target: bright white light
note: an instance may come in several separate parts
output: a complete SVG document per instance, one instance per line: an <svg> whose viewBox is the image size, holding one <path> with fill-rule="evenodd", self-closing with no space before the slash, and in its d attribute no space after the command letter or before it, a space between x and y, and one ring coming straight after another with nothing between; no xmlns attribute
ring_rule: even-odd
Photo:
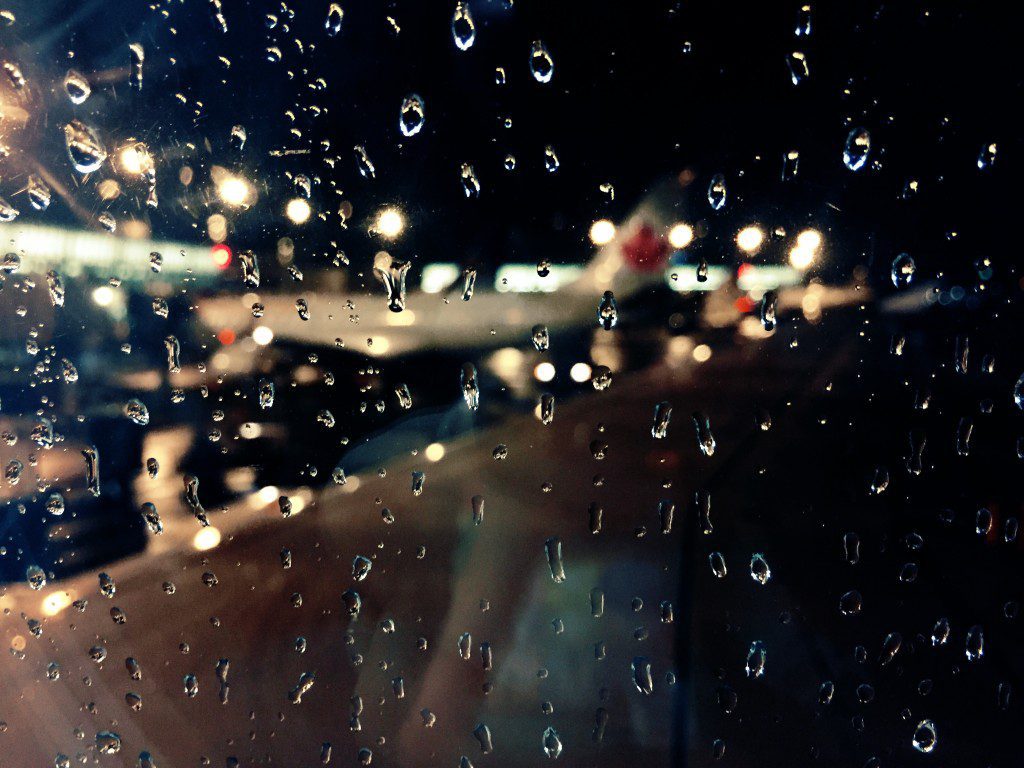
<svg viewBox="0 0 1024 768"><path fill-rule="evenodd" d="M285 213L287 217L293 224L300 225L306 223L310 218L312 211L309 203L305 200L301 198L292 198L286 205Z"/></svg>
<svg viewBox="0 0 1024 768"><path fill-rule="evenodd" d="M258 326L253 330L252 337L254 342L261 346L266 346L273 340L274 336L273 332L268 326Z"/></svg>
<svg viewBox="0 0 1024 768"><path fill-rule="evenodd" d="M432 294L440 293L451 285L459 276L461 271L458 265L453 263L432 263L424 266L421 273L420 285L423 292Z"/></svg>
<svg viewBox="0 0 1024 768"><path fill-rule="evenodd" d="M227 204L233 206L241 206L245 204L249 197L250 193L250 188L248 183L242 178L235 176L230 176L225 178L219 183L217 188L218 194L222 201Z"/></svg>
<svg viewBox="0 0 1024 768"><path fill-rule="evenodd" d="M411 310L407 309L398 313L393 313L389 312L385 317L385 321L388 326L401 327L414 325L416 318L415 313Z"/></svg>
<svg viewBox="0 0 1024 768"><path fill-rule="evenodd" d="M114 299L114 290L109 286L103 285L94 289L92 293L92 299L99 307L106 307L110 306Z"/></svg>
<svg viewBox="0 0 1024 768"><path fill-rule="evenodd" d="M541 382L551 382L555 376L556 370L553 364L545 361L538 364L534 370L534 377Z"/></svg>
<svg viewBox="0 0 1024 768"><path fill-rule="evenodd" d="M694 234L692 226L686 223L676 223L670 230L668 237L671 246L676 249L683 249L692 242Z"/></svg>
<svg viewBox="0 0 1024 768"><path fill-rule="evenodd" d="M754 226L747 226L739 231L736 238L737 246L743 251L749 254L755 253L761 246L765 238L765 233L760 227Z"/></svg>
<svg viewBox="0 0 1024 768"><path fill-rule="evenodd" d="M374 232L388 239L393 239L399 236L404 229L405 223L404 218L400 211L394 208L384 208L378 214L373 229Z"/></svg>
<svg viewBox="0 0 1024 768"><path fill-rule="evenodd" d="M263 434L263 428L261 424L252 422L247 422L242 425L240 432L240 436L244 439L250 440L253 439L258 439Z"/></svg>
<svg viewBox="0 0 1024 768"><path fill-rule="evenodd" d="M432 462L438 462L445 456L445 447L440 443L432 443L425 447L424 453L427 459Z"/></svg>
<svg viewBox="0 0 1024 768"><path fill-rule="evenodd" d="M70 606L73 600L72 595L65 591L56 591L47 595L43 600L41 606L41 610L44 615L48 617L54 617L69 606Z"/></svg>
<svg viewBox="0 0 1024 768"><path fill-rule="evenodd" d="M692 355L695 361L702 363L710 359L712 355L712 349L706 344L699 344L693 348Z"/></svg>
<svg viewBox="0 0 1024 768"><path fill-rule="evenodd" d="M610 242L614 239L616 232L616 226L609 220L603 218L592 223L589 232L590 239L593 244L599 246L604 245Z"/></svg>
<svg viewBox="0 0 1024 768"><path fill-rule="evenodd" d="M590 380L592 373L591 366L583 362L578 362L571 367L570 372L570 378L577 383L582 383Z"/></svg>
<svg viewBox="0 0 1024 768"><path fill-rule="evenodd" d="M137 144L133 144L124 147L119 154L120 165L125 172L129 174L138 176L148 172L153 168L153 161L145 147Z"/></svg>
<svg viewBox="0 0 1024 768"><path fill-rule="evenodd" d="M812 229L808 229L799 233L796 240L799 247L803 249L807 249L813 251L817 250L820 246L822 242L822 235L818 230Z"/></svg>
<svg viewBox="0 0 1024 768"><path fill-rule="evenodd" d="M278 500L280 493L279 489L275 486L266 486L257 491L257 496L260 502L264 504L269 504Z"/></svg>
<svg viewBox="0 0 1024 768"><path fill-rule="evenodd" d="M795 269L803 271L807 269L813 264L815 257L815 253L813 249L800 246L799 244L790 250L789 257L789 262Z"/></svg>
<svg viewBox="0 0 1024 768"><path fill-rule="evenodd" d="M370 355L379 356L387 353L391 346L389 339L387 337L379 336L374 336L372 339L372 344L368 344L366 350Z"/></svg>
<svg viewBox="0 0 1024 768"><path fill-rule="evenodd" d="M216 527L208 526L200 529L194 536L192 542L193 547L199 551L206 551L217 547L221 541L222 536L220 532Z"/></svg>

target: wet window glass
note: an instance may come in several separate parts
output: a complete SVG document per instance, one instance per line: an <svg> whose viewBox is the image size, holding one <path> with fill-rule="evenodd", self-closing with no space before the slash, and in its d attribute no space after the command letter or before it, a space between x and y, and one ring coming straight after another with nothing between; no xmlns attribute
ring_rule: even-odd
<svg viewBox="0 0 1024 768"><path fill-rule="evenodd" d="M1022 565L1020 473L1024 456L1024 301L1016 213L1022 133L1011 115L1021 94L1012 19L993 4L472 0L80 0L0 0L0 754L0 766L497 766L1012 765L1019 761Z"/></svg>

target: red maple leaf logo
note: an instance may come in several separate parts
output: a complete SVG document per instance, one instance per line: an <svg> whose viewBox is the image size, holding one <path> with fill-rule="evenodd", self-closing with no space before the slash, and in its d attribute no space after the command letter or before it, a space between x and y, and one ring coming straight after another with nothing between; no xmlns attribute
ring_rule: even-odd
<svg viewBox="0 0 1024 768"><path fill-rule="evenodd" d="M622 251L626 261L631 268L640 271L654 271L663 268L669 253L669 246L665 238L654 230L649 224L642 224L622 246Z"/></svg>

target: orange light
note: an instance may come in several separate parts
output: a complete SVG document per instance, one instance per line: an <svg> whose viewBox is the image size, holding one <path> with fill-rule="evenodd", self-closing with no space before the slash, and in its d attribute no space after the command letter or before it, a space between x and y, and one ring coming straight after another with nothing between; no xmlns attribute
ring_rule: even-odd
<svg viewBox="0 0 1024 768"><path fill-rule="evenodd" d="M214 262L219 269L224 270L229 266L232 258L232 251L230 247L222 243L212 247L211 254Z"/></svg>
<svg viewBox="0 0 1024 768"><path fill-rule="evenodd" d="M234 331L229 328L224 328L218 332L217 337L218 340L222 345L227 346L233 344L236 339L236 335Z"/></svg>

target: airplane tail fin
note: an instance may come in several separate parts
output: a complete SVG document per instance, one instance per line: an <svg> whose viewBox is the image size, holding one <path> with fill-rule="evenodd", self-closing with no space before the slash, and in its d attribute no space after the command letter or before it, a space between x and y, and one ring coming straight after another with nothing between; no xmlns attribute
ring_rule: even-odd
<svg viewBox="0 0 1024 768"><path fill-rule="evenodd" d="M656 184L622 223L617 223L615 235L611 241L599 247L581 275L566 288L572 291L591 294L611 290L619 297L627 297L663 279L664 270L674 249L669 240L669 231L680 221L683 187L678 179L672 178Z"/></svg>

